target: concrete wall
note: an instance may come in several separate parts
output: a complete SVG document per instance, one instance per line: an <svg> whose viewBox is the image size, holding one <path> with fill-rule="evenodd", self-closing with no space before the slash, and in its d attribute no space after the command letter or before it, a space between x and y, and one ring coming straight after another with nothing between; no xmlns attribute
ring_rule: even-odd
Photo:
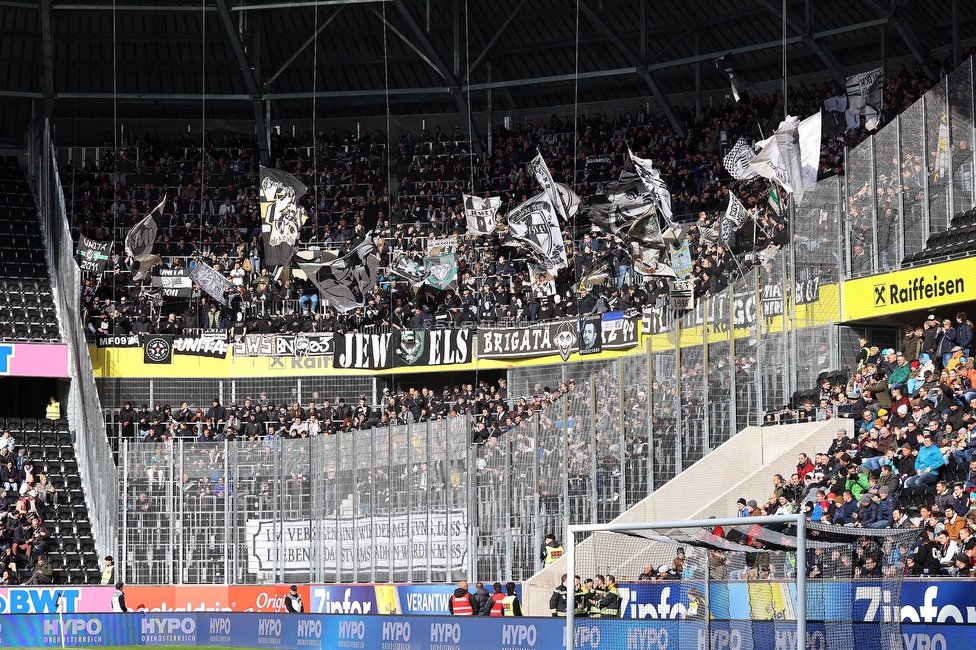
<svg viewBox="0 0 976 650"><path fill-rule="evenodd" d="M668 521L679 521L734 516L738 497L763 503L770 495L773 476L778 473L787 478L794 472L798 454L802 451L812 458L818 451L826 451L839 428L843 428L849 436L853 435L853 420L833 420L826 422L747 428L710 453L616 519L613 523ZM565 558L538 573L524 584L524 599L529 615L549 616L548 602L552 589L558 585L561 575L567 571Z"/></svg>

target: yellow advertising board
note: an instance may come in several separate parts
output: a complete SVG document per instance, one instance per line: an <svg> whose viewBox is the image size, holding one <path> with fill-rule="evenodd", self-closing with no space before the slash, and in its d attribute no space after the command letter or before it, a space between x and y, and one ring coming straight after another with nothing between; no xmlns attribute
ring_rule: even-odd
<svg viewBox="0 0 976 650"><path fill-rule="evenodd" d="M955 304L976 299L976 259L968 258L863 278L845 281L842 286L842 320L853 321Z"/></svg>

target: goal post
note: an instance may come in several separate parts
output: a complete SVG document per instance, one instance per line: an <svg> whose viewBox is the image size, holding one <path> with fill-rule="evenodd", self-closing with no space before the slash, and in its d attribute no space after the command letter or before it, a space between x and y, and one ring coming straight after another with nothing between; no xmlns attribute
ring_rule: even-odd
<svg viewBox="0 0 976 650"><path fill-rule="evenodd" d="M795 526L796 586L796 650L806 650L806 544L805 515L793 515L756 517L676 521L573 525L569 525L565 551L567 566L567 590L574 591L574 576L578 574L580 547L592 542L589 536L577 545L576 537L581 534L616 533L640 537L652 542L679 544L691 541L667 535L670 531L696 529L701 532L719 527L763 526L772 525ZM568 597L566 611L566 646L568 650L576 650L576 622L574 597ZM708 534L691 536L702 539L702 543L709 543ZM704 597L708 603L707 565ZM709 616L707 608L704 614L706 631L709 621ZM717 546L725 546L716 540L710 542ZM631 558L634 566L640 561L635 558ZM603 561L613 560L604 556Z"/></svg>
<svg viewBox="0 0 976 650"><path fill-rule="evenodd" d="M900 602L903 578L920 533L919 529L881 529L835 525L794 515L655 522L640 522L568 526L566 543L567 594L559 586L550 602L558 616L566 609L566 648L620 647L629 650L669 649L676 650L742 649L803 650L808 647L830 650L900 650L906 645L901 630ZM595 578L595 583L575 589L574 576Z"/></svg>

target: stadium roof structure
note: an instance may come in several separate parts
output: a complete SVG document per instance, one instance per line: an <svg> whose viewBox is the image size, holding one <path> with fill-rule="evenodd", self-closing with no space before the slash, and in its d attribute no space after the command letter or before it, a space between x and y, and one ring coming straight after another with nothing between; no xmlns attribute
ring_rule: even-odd
<svg viewBox="0 0 976 650"><path fill-rule="evenodd" d="M34 102L40 114L58 118L96 118L131 110L146 118L200 118L202 105L213 119L255 120L259 134L268 120L308 119L314 102L317 117L382 115L386 113L419 114L526 111L558 105L612 101L653 101L674 123L677 119L674 95L729 88L727 76L713 61L730 54L737 72L757 83L781 78L785 26L789 76L816 74L839 80L882 59L909 56L924 62L931 76L930 52L974 33L976 3L957 0L591 0L204 0L194 3L183 0L0 0L0 141L17 142L22 137Z"/></svg>

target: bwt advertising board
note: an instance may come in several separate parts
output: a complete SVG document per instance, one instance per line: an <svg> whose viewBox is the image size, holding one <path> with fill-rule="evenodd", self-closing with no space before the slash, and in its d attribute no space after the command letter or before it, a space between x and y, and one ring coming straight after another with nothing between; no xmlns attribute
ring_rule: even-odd
<svg viewBox="0 0 976 650"><path fill-rule="evenodd" d="M166 647L214 646L289 649L328 648L407 650L561 650L566 647L565 620L548 618L410 617L368 617L209 612L205 613L131 614L0 615L0 647L39 647L136 645ZM778 621L714 621L707 627L703 621L620 621L594 619L581 621L575 630L575 646L582 650L702 650L796 650L796 629L794 623ZM808 624L805 645L808 650L839 650L889 646L878 637L888 632L866 623ZM901 630L903 645L908 650L945 650L976 647L976 626L904 624Z"/></svg>

